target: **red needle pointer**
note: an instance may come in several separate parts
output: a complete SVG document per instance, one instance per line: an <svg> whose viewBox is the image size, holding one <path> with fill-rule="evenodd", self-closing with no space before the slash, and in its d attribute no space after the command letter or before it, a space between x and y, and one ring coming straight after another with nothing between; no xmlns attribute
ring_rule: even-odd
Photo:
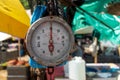
<svg viewBox="0 0 120 80"><path fill-rule="evenodd" d="M48 47L50 52L51 52L51 55L54 55L52 54L54 50L53 40L52 36L53 38L52 33L52 23L50 23L50 38Z"/></svg>

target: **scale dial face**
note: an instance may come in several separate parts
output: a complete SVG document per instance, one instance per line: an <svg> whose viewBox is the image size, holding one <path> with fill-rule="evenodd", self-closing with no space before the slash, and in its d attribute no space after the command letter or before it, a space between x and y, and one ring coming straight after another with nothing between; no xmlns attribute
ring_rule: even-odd
<svg viewBox="0 0 120 80"><path fill-rule="evenodd" d="M43 65L48 66L54 66L58 65L67 59L69 55L69 53L74 43L74 39L73 34L71 30L69 25L62 19L58 17L50 16L46 17L45 17L38 20L34 23L31 26L27 34L26 41L27 49L31 57L37 62Z"/></svg>

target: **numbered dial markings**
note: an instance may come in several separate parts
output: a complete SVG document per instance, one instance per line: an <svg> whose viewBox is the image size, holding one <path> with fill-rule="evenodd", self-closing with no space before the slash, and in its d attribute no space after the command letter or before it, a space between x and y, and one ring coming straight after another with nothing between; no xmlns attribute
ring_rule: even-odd
<svg viewBox="0 0 120 80"><path fill-rule="evenodd" d="M38 57L39 55L40 57L42 56L48 58L48 57L51 58L58 56L58 55L64 53L62 52L67 52L68 49L70 45L69 46L70 41L69 43L70 36L68 32L63 26L62 28L62 24L59 24L55 22L47 22L43 23L34 31L32 41L31 39L32 43L31 41L32 45L32 47L35 53L37 54L39 53ZM51 39L50 32L52 36L52 46L54 46L54 50L51 52L50 53L49 46L50 42L49 44L50 37ZM52 27L52 31L51 33L50 27ZM52 25L52 26L49 25L53 24Z"/></svg>
<svg viewBox="0 0 120 80"><path fill-rule="evenodd" d="M43 17L45 18L40 19L33 24L30 28L27 34L26 41L27 48L30 55L31 56L32 56L34 60L41 64L45 65L46 66L52 66L60 64L62 62L67 59L67 58L69 54L69 52L73 45L72 45L74 42L72 31L70 28L70 26L62 19L58 17L52 16L53 17L49 16L47 17Z"/></svg>

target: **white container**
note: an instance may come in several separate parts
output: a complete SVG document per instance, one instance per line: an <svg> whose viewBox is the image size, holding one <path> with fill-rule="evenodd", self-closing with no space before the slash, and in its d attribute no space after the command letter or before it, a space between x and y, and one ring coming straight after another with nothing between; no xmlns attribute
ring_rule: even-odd
<svg viewBox="0 0 120 80"><path fill-rule="evenodd" d="M69 78L69 79L74 80L86 80L86 74L85 65L85 61L80 57L75 57L70 61L68 62L68 66L69 76L68 74Z"/></svg>
<svg viewBox="0 0 120 80"><path fill-rule="evenodd" d="M67 79L69 76L69 62L67 62L64 66L64 75Z"/></svg>

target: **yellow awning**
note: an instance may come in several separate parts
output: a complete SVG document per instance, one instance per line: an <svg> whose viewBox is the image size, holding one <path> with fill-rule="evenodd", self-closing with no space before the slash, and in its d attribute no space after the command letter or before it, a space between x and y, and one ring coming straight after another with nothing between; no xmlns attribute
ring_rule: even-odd
<svg viewBox="0 0 120 80"><path fill-rule="evenodd" d="M4 32L16 37L23 38L25 38L25 36L30 25L30 19L27 14L23 6L22 5L19 0L0 0L0 32Z"/></svg>

